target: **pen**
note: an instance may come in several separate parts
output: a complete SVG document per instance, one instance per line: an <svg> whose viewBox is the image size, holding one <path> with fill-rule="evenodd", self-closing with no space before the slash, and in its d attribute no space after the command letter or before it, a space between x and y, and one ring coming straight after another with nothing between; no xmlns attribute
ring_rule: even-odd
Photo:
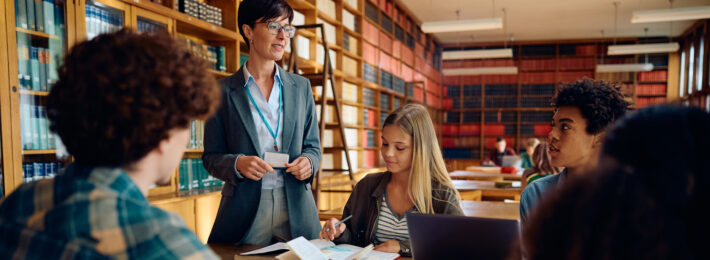
<svg viewBox="0 0 710 260"><path fill-rule="evenodd" d="M353 216L351 215L349 215L349 216L337 222L334 226L336 227L341 224L348 220ZM326 228L325 232L328 233L330 230L330 228Z"/></svg>

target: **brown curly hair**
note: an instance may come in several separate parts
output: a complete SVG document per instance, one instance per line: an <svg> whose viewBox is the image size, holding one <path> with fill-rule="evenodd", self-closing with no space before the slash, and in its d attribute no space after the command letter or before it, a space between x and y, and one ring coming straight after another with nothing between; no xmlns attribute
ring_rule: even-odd
<svg viewBox="0 0 710 260"><path fill-rule="evenodd" d="M101 35L89 41L82 42L74 46L67 55L58 71L59 78L48 97L47 107L50 129L60 136L69 153L73 155L77 163L96 166L120 167L130 165L146 155L163 140L167 139L171 130L188 127L192 120L205 120L218 109L221 94L214 77L208 70L204 61L196 56L165 32L146 34L137 34L125 29L114 33Z"/></svg>

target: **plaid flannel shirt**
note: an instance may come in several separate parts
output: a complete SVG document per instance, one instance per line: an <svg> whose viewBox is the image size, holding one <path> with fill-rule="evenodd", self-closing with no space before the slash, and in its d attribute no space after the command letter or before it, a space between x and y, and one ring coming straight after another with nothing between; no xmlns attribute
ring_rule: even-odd
<svg viewBox="0 0 710 260"><path fill-rule="evenodd" d="M166 212L150 204L127 174L120 169L108 168L95 168L72 164L65 172L52 179L47 179L22 185L0 203L0 255L13 259L66 258L77 259L114 258L123 259L131 258L150 259L218 259L214 253L198 240L195 234L187 228L182 218L175 214Z"/></svg>

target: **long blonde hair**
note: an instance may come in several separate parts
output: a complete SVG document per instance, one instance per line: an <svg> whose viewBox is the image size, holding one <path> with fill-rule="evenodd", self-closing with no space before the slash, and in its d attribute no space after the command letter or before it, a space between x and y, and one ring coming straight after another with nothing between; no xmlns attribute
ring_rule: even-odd
<svg viewBox="0 0 710 260"><path fill-rule="evenodd" d="M434 214L432 190L432 181L438 182L451 190L458 199L459 194L454 187L446 169L433 124L428 112L424 106L417 104L408 104L401 107L388 116L384 122L382 127L390 125L396 125L406 133L412 137L413 148L411 164L408 181L408 194L418 211L427 214Z"/></svg>

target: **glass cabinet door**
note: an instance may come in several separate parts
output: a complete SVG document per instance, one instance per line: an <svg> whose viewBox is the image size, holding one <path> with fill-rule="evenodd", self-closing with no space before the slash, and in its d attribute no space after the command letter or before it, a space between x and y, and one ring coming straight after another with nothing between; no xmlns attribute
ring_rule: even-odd
<svg viewBox="0 0 710 260"><path fill-rule="evenodd" d="M119 30L126 26L129 26L130 16L130 7L124 3L114 0L86 0L83 8L79 6L79 10L83 9L83 20L80 16L79 20L83 21L84 26L79 25L78 28L80 32L80 38L89 40L100 34L114 32Z"/></svg>
<svg viewBox="0 0 710 260"><path fill-rule="evenodd" d="M58 78L57 70L67 49L68 44L67 29L67 10L71 8L65 0L14 0L15 8L15 26L16 46L10 46L12 51L16 51L16 61L11 61L18 66L10 71L16 73L17 77L11 80L11 84L19 89L19 98L13 100L13 111L19 111L19 124L13 124L14 128L19 127L22 164L21 166L22 176L16 176L15 184L54 177L70 160L57 136L49 130L46 107L47 99L51 87Z"/></svg>
<svg viewBox="0 0 710 260"><path fill-rule="evenodd" d="M172 19L140 8L134 7L132 8L133 18L132 24L135 25L134 28L138 33L151 32L162 30L167 32L172 33L173 27L173 23Z"/></svg>

